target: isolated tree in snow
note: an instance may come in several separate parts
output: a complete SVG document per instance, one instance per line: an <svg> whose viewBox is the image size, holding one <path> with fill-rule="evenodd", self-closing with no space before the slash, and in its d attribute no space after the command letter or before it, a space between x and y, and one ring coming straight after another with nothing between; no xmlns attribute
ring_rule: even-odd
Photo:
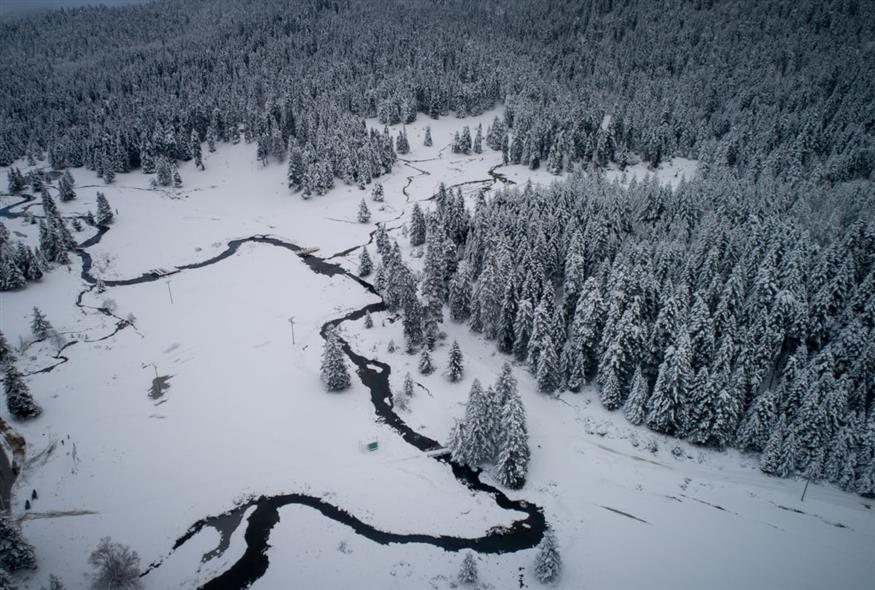
<svg viewBox="0 0 875 590"><path fill-rule="evenodd" d="M643 376L640 364L636 369L633 375L630 391L623 408L625 417L634 425L639 425L643 423L646 414L645 409L649 394L646 380Z"/></svg>
<svg viewBox="0 0 875 590"><path fill-rule="evenodd" d="M10 363L6 368L4 380L4 386L8 410L14 417L22 419L37 417L42 412L42 408L34 401L26 384L23 380L21 373L18 371L14 364Z"/></svg>
<svg viewBox="0 0 875 590"><path fill-rule="evenodd" d="M497 469L497 476L500 483L512 489L519 489L525 484L530 456L525 408L518 393L514 392L507 399L501 409L500 424L499 428L500 436Z"/></svg>
<svg viewBox="0 0 875 590"><path fill-rule="evenodd" d="M457 341L454 341L450 350L447 370L447 374L451 382L456 382L461 380L464 372L463 357Z"/></svg>
<svg viewBox="0 0 875 590"><path fill-rule="evenodd" d="M476 584L478 580L478 570L476 560L473 552L466 552L462 562L458 576L459 583L464 584Z"/></svg>
<svg viewBox="0 0 875 590"><path fill-rule="evenodd" d="M43 587L42 590L65 590L65 587L61 581L54 575L50 575L49 579L49 583L48 587Z"/></svg>
<svg viewBox="0 0 875 590"><path fill-rule="evenodd" d="M33 307L31 329L33 337L38 340L44 339L49 337L53 331L53 328L44 315L38 307Z"/></svg>
<svg viewBox="0 0 875 590"><path fill-rule="evenodd" d="M368 329L373 327L373 319L369 311L365 313L364 326L367 330Z"/></svg>
<svg viewBox="0 0 875 590"><path fill-rule="evenodd" d="M534 565L535 575L540 582L544 584L554 582L559 576L561 572L562 564L554 531L549 527L545 532L542 542L539 546Z"/></svg>
<svg viewBox="0 0 875 590"><path fill-rule="evenodd" d="M414 383L412 379L411 374L407 371L404 381L402 390L404 395L408 398L412 398L414 395Z"/></svg>
<svg viewBox="0 0 875 590"><path fill-rule="evenodd" d="M112 542L111 537L104 537L89 557L89 564L96 569L91 586L93 590L134 590L142 588L140 561L138 554L125 545Z"/></svg>
<svg viewBox="0 0 875 590"><path fill-rule="evenodd" d="M424 375L428 375L432 373L434 369L431 358L428 348L423 348L419 358L418 367L420 373Z"/></svg>
<svg viewBox="0 0 875 590"><path fill-rule="evenodd" d="M371 214L363 198L359 206L357 219L359 223L369 223L371 216Z"/></svg>
<svg viewBox="0 0 875 590"><path fill-rule="evenodd" d="M366 277L370 275L373 268L373 264L370 256L366 247L363 247L361 253L359 263L358 273L360 277Z"/></svg>
<svg viewBox="0 0 875 590"><path fill-rule="evenodd" d="M105 225L112 222L114 215L106 197L102 192L98 192L96 197L97 209L95 218L97 223L101 225Z"/></svg>
<svg viewBox="0 0 875 590"><path fill-rule="evenodd" d="M382 184L378 182L376 182L373 189L372 194L372 200L376 202L384 202L384 190Z"/></svg>
<svg viewBox="0 0 875 590"><path fill-rule="evenodd" d="M327 332L323 348L321 367L321 371L322 379L329 391L340 391L350 386L350 378L343 354L342 348L334 329L329 328Z"/></svg>
<svg viewBox="0 0 875 590"><path fill-rule="evenodd" d="M408 408L409 397L407 397L403 391L392 391L392 401L393 407L402 410L407 410Z"/></svg>
<svg viewBox="0 0 875 590"><path fill-rule="evenodd" d="M182 188L182 181L181 176L175 162L172 167L173 181L173 186L176 188Z"/></svg>
<svg viewBox="0 0 875 590"><path fill-rule="evenodd" d="M430 126L426 126L425 130L424 145L424 146L429 147L433 145L433 142L431 134Z"/></svg>
<svg viewBox="0 0 875 590"><path fill-rule="evenodd" d="M36 569L36 561L34 549L26 540L18 527L5 512L0 512L0 568L10 572L26 569Z"/></svg>

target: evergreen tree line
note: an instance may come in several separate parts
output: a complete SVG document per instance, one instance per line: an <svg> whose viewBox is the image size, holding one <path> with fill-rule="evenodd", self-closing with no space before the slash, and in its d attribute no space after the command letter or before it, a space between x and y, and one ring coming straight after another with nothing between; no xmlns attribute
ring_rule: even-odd
<svg viewBox="0 0 875 590"><path fill-rule="evenodd" d="M542 392L577 391L587 383L595 384L606 409L622 409L631 422L702 445L762 452L762 470L780 475L799 473L866 494L875 494L875 224L858 192L832 202L810 184L788 186L731 175L709 175L670 189L649 181L622 186L595 175L576 174L555 186L502 190L489 200L480 193L472 214L465 209L461 193L440 187L434 211L426 217L426 251L420 286L427 317L440 318L441 305L447 303L451 319L464 322L529 368ZM398 265L391 251L384 265L392 279L381 281L388 292L397 286ZM417 231L410 231L411 242L421 239Z"/></svg>
<svg viewBox="0 0 875 590"><path fill-rule="evenodd" d="M7 20L1 25L0 72L0 165L46 155L54 168L85 165L105 177L140 167L149 174L164 163L193 159L202 168L201 143L255 141L262 160L293 158L297 170L290 184L318 193L331 184L328 176L365 184L386 167L385 142L373 140L361 120L373 116L386 124L411 123L420 112L432 117L479 114L501 100L507 105L502 124L513 131L503 147L510 161L535 166L547 161L553 171L577 161L624 164L639 154L653 165L675 154L698 158L710 165L786 179L811 178L827 187L837 182L871 177L875 161L874 128L861 119L875 99L873 84L875 6L854 0L750 2L587 3L510 1L500 4L444 0L437 9L431 0L381 2L261 0L257 9L228 0L164 0L120 9L78 8Z"/></svg>

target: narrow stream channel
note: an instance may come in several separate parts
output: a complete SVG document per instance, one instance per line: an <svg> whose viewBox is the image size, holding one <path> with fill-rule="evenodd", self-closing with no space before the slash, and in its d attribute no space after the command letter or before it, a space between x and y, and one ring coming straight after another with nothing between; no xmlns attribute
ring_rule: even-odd
<svg viewBox="0 0 875 590"><path fill-rule="evenodd" d="M304 505L319 511L323 516L349 527L357 534L379 544L408 543L428 544L450 551L469 549L482 553L506 553L532 548L539 543L547 526L541 507L523 500L511 500L500 490L481 481L479 471L454 463L446 456L433 458L448 466L457 480L471 490L491 495L498 507L526 514L525 518L516 521L509 527L493 527L484 536L473 538L392 533L375 528L346 511L319 498L297 493L262 496L241 504L222 514L204 518L196 522L174 544L169 554L149 566L143 575L159 567L164 560L204 528L214 528L222 536L217 547L203 556L203 562L219 555L227 549L231 535L242 523L244 513L250 508L255 507L248 518L244 536L246 548L242 556L226 570L201 586L205 590L236 590L247 588L264 575L269 566L268 551L271 531L279 519L279 508L293 504ZM440 443L415 431L392 409L389 379L392 367L378 360L366 358L353 351L348 342L340 338L344 353L356 368L359 378L368 389L377 419L399 434L405 442L423 452L440 448ZM225 250L210 259L177 267L167 274L148 273L129 279L103 281L106 287L120 287L149 283L179 272L207 267L231 257L244 244L252 242L283 248L297 254L301 251L299 246L268 235L257 235L229 241ZM341 275L352 280L373 295L379 295L371 284L334 263L308 253L300 257L312 272L329 277ZM86 249L100 242L111 226L99 226L96 234L80 244L75 251L82 263L81 278L93 286L97 279L91 274L92 258ZM328 329L349 321L361 319L365 314L385 311L385 304L381 299L323 324L319 333L324 337ZM0 210L0 217L18 216L10 210L30 200L26 199ZM493 182L513 183L494 171L497 166L489 170Z"/></svg>

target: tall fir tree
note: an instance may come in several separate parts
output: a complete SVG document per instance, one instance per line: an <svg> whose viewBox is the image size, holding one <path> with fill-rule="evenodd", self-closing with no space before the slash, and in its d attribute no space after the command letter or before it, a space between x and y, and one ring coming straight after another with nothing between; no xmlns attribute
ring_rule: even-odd
<svg viewBox="0 0 875 590"><path fill-rule="evenodd" d="M457 382L462 379L464 372L463 356L457 341L454 341L450 350L447 371L447 376L451 382Z"/></svg>
<svg viewBox="0 0 875 590"><path fill-rule="evenodd" d="M328 328L323 347L321 366L321 375L328 391L340 391L349 387L351 383L342 348L334 329Z"/></svg>

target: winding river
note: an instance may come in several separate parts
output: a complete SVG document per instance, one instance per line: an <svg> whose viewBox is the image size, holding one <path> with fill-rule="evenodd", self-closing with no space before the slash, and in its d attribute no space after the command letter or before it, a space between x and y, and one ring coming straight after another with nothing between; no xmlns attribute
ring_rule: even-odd
<svg viewBox="0 0 875 590"><path fill-rule="evenodd" d="M279 519L279 508L294 504L310 507L328 518L351 528L355 533L379 544L408 543L428 544L450 551L470 549L480 553L505 553L531 548L539 543L547 526L541 507L523 500L512 500L497 488L481 481L479 471L453 462L445 455L432 458L448 466L457 480L470 490L491 495L498 507L524 514L525 518L517 520L509 527L496 527L477 538L394 533L377 529L344 510L317 497L295 493L282 494L253 498L220 515L206 517L193 524L174 544L169 553L149 566L143 576L159 567L164 560L204 528L213 528L221 534L218 546L203 556L203 562L223 553L228 547L231 534L242 524L244 513L254 507L248 518L244 535L246 548L242 556L226 570L201 585L204 590L236 590L248 587L264 575L269 566L268 550L271 531ZM371 401L378 420L393 430L408 444L423 452L440 449L440 443L415 431L392 409L389 379L391 368L389 364L357 354L346 341L340 338L344 353L356 368L358 376L370 393ZM347 277L372 294L380 296L371 284L336 264L311 254L302 254L299 246L269 235L256 235L229 241L224 251L209 259L177 267L166 274L148 273L129 279L103 281L106 287L130 286L156 281L167 276L216 264L232 256L245 243L258 243L286 249L300 256L309 269L317 274L330 277L340 275ZM91 274L92 258L86 249L98 243L111 227L103 224L92 237L81 243L75 252L82 261L81 278L93 286L98 280ZM324 337L327 330L348 321L360 320L365 314L386 311L383 300L364 306L323 324L319 333ZM497 166L488 171L492 179L475 182L510 184L509 180L495 172ZM12 209L33 199L26 199L0 210L0 217L18 216ZM449 188L473 183L469 181ZM116 331L126 326L119 324Z"/></svg>

